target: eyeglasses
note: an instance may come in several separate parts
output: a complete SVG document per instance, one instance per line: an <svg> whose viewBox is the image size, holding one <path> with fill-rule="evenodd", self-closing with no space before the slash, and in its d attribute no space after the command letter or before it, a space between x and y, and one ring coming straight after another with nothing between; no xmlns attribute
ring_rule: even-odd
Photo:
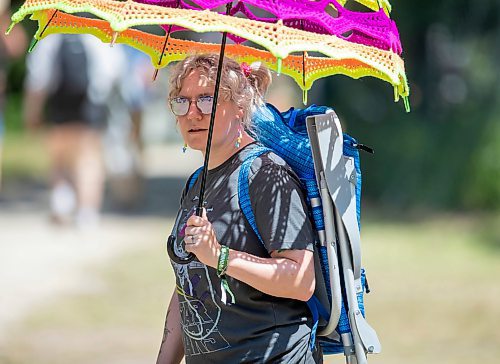
<svg viewBox="0 0 500 364"><path fill-rule="evenodd" d="M188 112L192 101L196 101L196 105L198 109L202 114L207 115L211 114L212 110L213 102L214 97L209 95L204 95L191 99L184 97L177 97L170 99L170 106L172 111L174 115L179 116L185 116Z"/></svg>

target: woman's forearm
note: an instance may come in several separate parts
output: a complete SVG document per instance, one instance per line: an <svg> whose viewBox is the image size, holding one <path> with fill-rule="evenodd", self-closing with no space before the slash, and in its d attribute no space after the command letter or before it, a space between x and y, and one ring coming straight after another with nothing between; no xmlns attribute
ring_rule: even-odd
<svg viewBox="0 0 500 364"><path fill-rule="evenodd" d="M178 297L175 291L174 291L168 308L166 318L163 338L157 360L156 364L165 364L180 363L184 355L184 351L182 341L182 337L180 319L180 315Z"/></svg>
<svg viewBox="0 0 500 364"><path fill-rule="evenodd" d="M273 251L270 258L262 258L243 252L230 249L226 274L247 284L260 291L273 296L296 299L306 301L312 296L315 286L314 260L312 251L287 249L278 251ZM193 215L189 217L185 231L186 251L195 254L199 261L210 267L217 269L218 261L222 249L211 224L207 217L205 208L201 216Z"/></svg>
<svg viewBox="0 0 500 364"><path fill-rule="evenodd" d="M229 260L226 274L247 284L267 294L279 297L291 298L306 301L311 297L314 292L315 284L313 253L305 250L288 250L278 253L274 253L272 258L262 258L243 252L230 249L229 254Z"/></svg>

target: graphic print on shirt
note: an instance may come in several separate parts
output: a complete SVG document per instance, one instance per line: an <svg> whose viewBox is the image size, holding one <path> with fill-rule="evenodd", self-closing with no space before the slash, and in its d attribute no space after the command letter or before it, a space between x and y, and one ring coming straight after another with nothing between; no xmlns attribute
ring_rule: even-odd
<svg viewBox="0 0 500 364"><path fill-rule="evenodd" d="M195 260L186 265L173 264L176 275L178 279L177 290L179 297L179 307L181 319L181 323L184 334L185 354L187 356L211 353L220 350L230 347L229 343L218 330L218 324L220 320L221 312L221 308L218 303L219 299L216 294L214 286L209 274L207 266ZM180 212L184 214L183 221L176 226L179 243L175 245L176 254L182 256L187 254L182 247L182 242L184 238L187 219L195 212L194 206L190 211L184 210ZM209 313L207 306L213 307Z"/></svg>

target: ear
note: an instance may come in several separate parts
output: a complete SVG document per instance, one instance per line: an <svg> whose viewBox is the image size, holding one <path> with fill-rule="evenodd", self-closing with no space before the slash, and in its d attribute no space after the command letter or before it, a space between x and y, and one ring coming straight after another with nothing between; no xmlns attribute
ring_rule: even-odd
<svg viewBox="0 0 500 364"><path fill-rule="evenodd" d="M244 112L243 108L238 108L238 110L235 116L236 116L237 119L241 119L243 118Z"/></svg>

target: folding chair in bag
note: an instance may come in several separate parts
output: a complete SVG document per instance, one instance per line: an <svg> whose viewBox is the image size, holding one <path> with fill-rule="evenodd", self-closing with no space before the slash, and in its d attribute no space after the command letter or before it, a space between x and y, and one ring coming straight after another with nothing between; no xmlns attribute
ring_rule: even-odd
<svg viewBox="0 0 500 364"><path fill-rule="evenodd" d="M370 327L365 318L363 295L365 291L369 291L364 270L361 265L360 222L361 172L359 160L359 150L373 151L342 132L341 124L336 114L331 108L313 105L303 110L293 108L283 114L269 104L254 114L252 133L265 147L262 151L270 149L283 158L297 174L306 190L309 208L317 233L317 241L315 260L317 269L316 276L316 291L308 303L315 321L312 346L316 335L325 355L343 353L348 364L367 364L367 354L381 352L381 345L374 329ZM240 195L240 204L245 215L252 214L241 200L245 200ZM243 166L239 183L246 180Z"/></svg>

